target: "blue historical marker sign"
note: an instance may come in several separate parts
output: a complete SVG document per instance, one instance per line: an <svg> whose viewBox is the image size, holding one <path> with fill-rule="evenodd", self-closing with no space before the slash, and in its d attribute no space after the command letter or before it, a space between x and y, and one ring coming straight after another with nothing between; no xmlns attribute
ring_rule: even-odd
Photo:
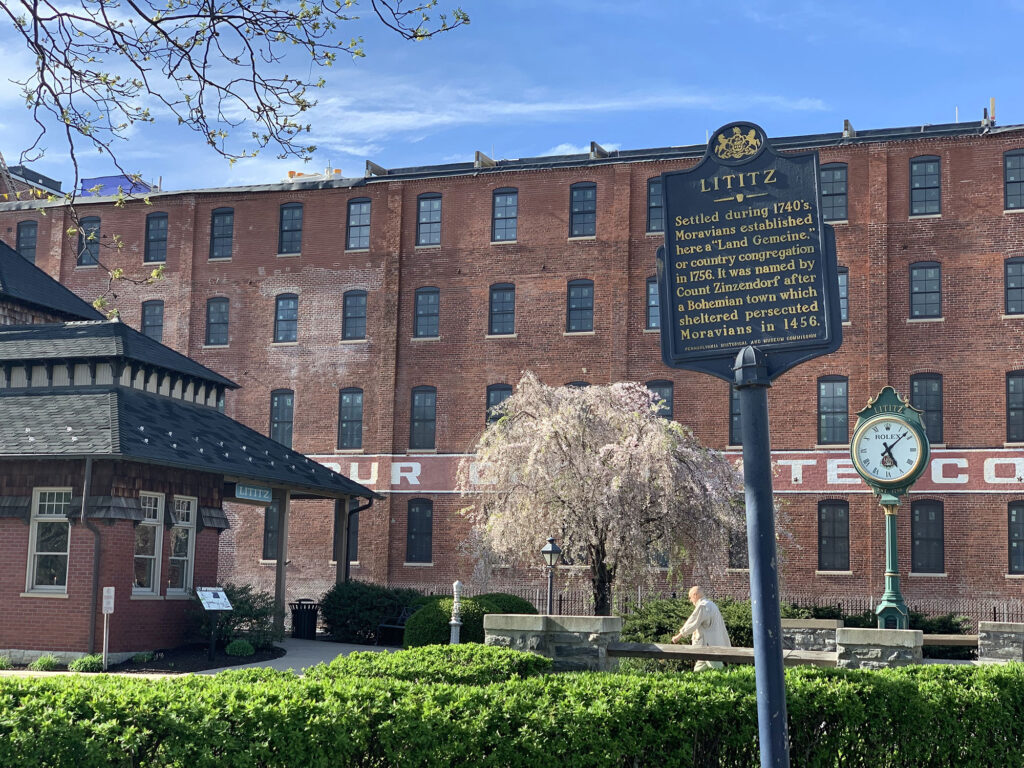
<svg viewBox="0 0 1024 768"><path fill-rule="evenodd" d="M714 134L702 161L690 170L662 174L666 214L665 245L658 253L658 264L663 360L668 366L701 371L732 381L735 356L743 347L752 346L764 354L770 380L801 362L836 350L842 341L836 257L832 229L821 221L818 153L778 155L760 126L740 121L725 126Z"/></svg>

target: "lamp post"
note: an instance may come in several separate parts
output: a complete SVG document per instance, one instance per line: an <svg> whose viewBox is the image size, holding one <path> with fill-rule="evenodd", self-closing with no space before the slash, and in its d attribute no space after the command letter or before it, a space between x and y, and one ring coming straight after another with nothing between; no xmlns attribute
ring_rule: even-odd
<svg viewBox="0 0 1024 768"><path fill-rule="evenodd" d="M541 553L548 567L547 611L547 615L553 615L553 600L554 570L561 556L562 551L555 542L554 537L548 537L546 545L542 548Z"/></svg>

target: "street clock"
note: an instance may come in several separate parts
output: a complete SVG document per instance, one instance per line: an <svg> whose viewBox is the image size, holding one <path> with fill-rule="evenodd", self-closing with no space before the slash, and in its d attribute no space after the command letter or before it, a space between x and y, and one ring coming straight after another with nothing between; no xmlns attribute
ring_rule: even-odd
<svg viewBox="0 0 1024 768"><path fill-rule="evenodd" d="M850 448L854 467L876 494L885 497L898 497L906 493L928 464L929 444L921 418L921 413L898 395L893 388L887 386L859 413Z"/></svg>

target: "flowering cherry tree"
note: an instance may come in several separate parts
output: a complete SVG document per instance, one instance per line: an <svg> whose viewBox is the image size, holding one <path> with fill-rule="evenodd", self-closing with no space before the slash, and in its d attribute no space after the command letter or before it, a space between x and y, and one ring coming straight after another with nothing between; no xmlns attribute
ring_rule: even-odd
<svg viewBox="0 0 1024 768"><path fill-rule="evenodd" d="M588 567L597 615L609 615L611 608L612 583L636 584L653 578L652 566L659 555L690 562L697 574L705 577L724 570L730 530L742 530L741 476L723 455L702 445L687 427L658 415L658 397L638 382L580 388L547 386L527 371L514 392L493 415L500 417L484 431L473 454L460 467L459 489L476 503L463 511L473 517L485 549L503 559L535 562L547 536L555 536L571 560ZM482 479L472 468L484 466Z"/></svg>

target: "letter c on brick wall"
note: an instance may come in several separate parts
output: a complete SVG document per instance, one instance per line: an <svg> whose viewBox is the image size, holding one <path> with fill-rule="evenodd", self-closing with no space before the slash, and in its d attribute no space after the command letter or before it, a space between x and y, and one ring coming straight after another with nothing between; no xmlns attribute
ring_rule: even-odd
<svg viewBox="0 0 1024 768"><path fill-rule="evenodd" d="M985 460L983 467L984 481L990 484L1012 484L1024 482L1024 459L1020 458L990 458ZM1001 466L1008 466L1012 467L1012 476L997 476L997 468Z"/></svg>
<svg viewBox="0 0 1024 768"><path fill-rule="evenodd" d="M955 467L961 469L967 469L969 461L965 458L937 458L932 460L931 465L931 479L933 483L940 484L966 484L969 480L967 473L958 473L953 476L948 476L944 475L944 467L949 466Z"/></svg>

